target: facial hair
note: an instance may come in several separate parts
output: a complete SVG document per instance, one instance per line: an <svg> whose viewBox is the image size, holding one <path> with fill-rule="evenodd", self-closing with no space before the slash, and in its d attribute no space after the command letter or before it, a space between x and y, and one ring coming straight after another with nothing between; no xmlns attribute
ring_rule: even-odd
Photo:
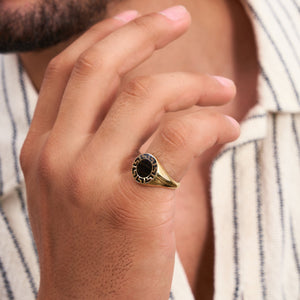
<svg viewBox="0 0 300 300"><path fill-rule="evenodd" d="M8 9L2 9L0 0L0 52L4 53L11 52L17 52L36 51L44 49L69 39L73 36L79 34L84 31L94 24L103 19L105 15L107 4L113 0L37 0L36 3L25 5L13 11Z"/></svg>

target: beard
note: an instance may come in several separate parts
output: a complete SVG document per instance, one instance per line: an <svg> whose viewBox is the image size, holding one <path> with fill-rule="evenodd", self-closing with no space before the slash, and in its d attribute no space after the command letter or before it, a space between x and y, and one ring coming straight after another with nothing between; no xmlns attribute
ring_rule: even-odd
<svg viewBox="0 0 300 300"><path fill-rule="evenodd" d="M36 51L44 49L69 39L73 36L81 33L96 23L103 19L105 15L107 4L113 0L37 0L36 3L24 5L15 10L2 8L2 4L0 0L0 52L4 53L11 52L17 52Z"/></svg>

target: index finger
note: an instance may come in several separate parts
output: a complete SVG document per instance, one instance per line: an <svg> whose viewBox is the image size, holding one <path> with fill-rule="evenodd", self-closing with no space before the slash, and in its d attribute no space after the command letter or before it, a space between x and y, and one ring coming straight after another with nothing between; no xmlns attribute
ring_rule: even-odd
<svg viewBox="0 0 300 300"><path fill-rule="evenodd" d="M95 132L109 107L112 102L112 98L117 90L119 86L121 76L139 65L153 54L154 51L163 47L180 36L188 29L190 22L190 16L184 7L179 6L168 9L178 12L177 18L171 15L165 16L164 13L153 13L136 19L115 31L104 39L96 44L81 55L74 68L66 89L53 130L55 131L57 140L60 140L59 134L63 133L62 140L65 140L66 136L71 140L79 134L84 134Z"/></svg>
<svg viewBox="0 0 300 300"><path fill-rule="evenodd" d="M74 65L78 58L84 51L110 34L114 31L133 19L139 16L138 12L134 10L129 10L121 13L116 16L104 20L91 27L88 31L84 33L50 62L46 71L45 77L39 94L39 98L31 125L31 129L34 128L34 132L43 133L51 129L54 123L61 100Z"/></svg>

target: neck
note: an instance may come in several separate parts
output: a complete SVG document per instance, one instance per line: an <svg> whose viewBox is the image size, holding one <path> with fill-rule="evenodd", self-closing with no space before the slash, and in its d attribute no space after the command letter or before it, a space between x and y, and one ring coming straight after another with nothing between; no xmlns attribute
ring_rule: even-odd
<svg viewBox="0 0 300 300"><path fill-rule="evenodd" d="M192 16L192 25L186 34L163 49L155 53L150 59L128 74L127 78L141 74L146 75L151 73L181 71L187 71L205 73L212 73L230 77L234 77L233 62L235 52L233 40L236 33L234 24L235 20L234 12L229 8L228 1L220 0L209 1L203 0L168 0L154 1L124 0L122 1L113 1L108 5L106 17L110 17L125 9L136 9L142 14L161 10L169 6L180 4L185 5ZM24 53L20 54L23 64L37 91L40 89L41 84L45 70L50 60L59 53L74 40L74 38L44 51Z"/></svg>

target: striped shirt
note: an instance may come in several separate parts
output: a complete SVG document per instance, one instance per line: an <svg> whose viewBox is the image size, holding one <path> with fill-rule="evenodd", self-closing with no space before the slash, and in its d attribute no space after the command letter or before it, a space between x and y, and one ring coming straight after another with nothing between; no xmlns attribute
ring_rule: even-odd
<svg viewBox="0 0 300 300"><path fill-rule="evenodd" d="M257 43L260 68L258 87L258 102L249 112L241 124L241 135L236 141L226 144L214 161L211 168L211 196L215 235L215 300L277 300L300 300L300 294L300 0L243 0L243 4L252 22ZM38 258L28 219L24 182L18 159L21 147L27 133L37 98L37 95L16 54L0 55L0 242L0 299L15 299L30 300L35 299L38 290L39 278ZM178 254L176 256L170 299L190 300L194 299Z"/></svg>

